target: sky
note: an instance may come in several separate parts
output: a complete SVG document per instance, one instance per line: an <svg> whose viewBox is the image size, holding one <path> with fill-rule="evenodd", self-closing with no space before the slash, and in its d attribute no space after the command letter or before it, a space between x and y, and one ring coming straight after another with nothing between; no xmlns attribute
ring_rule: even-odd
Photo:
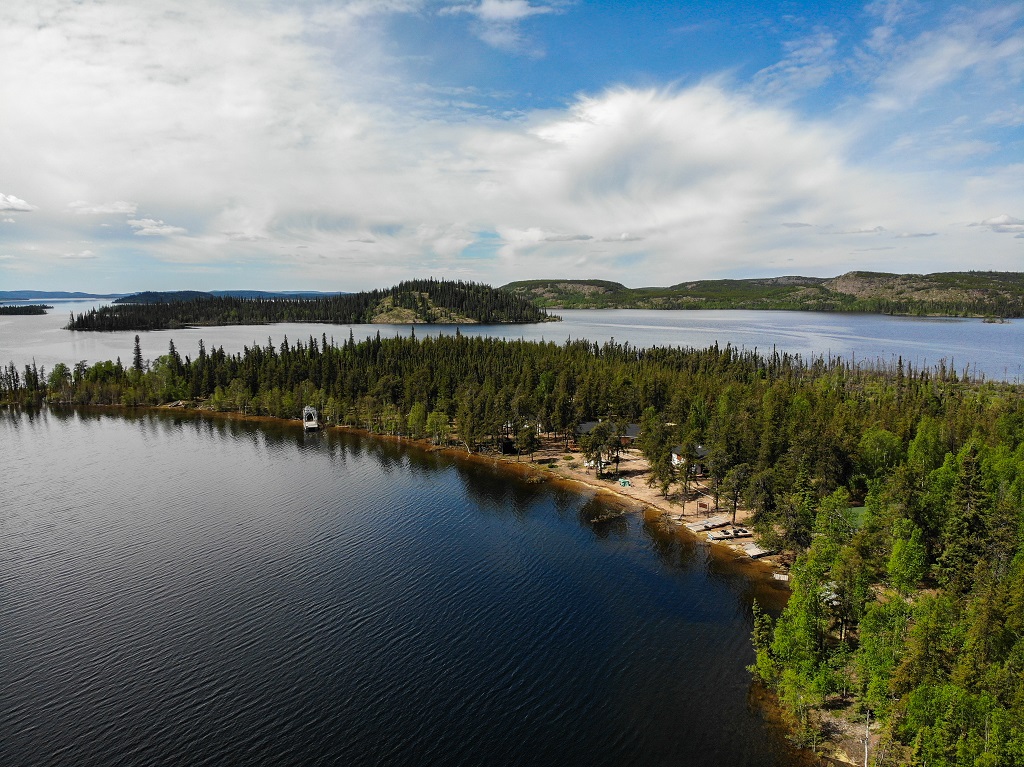
<svg viewBox="0 0 1024 767"><path fill-rule="evenodd" d="M743 0L647 2L560 0L34 0L0 3L0 289L78 290L96 292L193 289L362 290L427 276L501 284L520 279L610 279L631 287L672 285L691 280L789 275L834 276L853 270L923 273L966 270L1024 271L1024 2Z"/></svg>

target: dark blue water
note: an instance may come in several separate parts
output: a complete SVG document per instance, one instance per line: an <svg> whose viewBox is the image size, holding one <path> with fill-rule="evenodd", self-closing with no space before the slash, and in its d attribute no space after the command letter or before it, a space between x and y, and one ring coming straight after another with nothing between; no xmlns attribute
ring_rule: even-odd
<svg viewBox="0 0 1024 767"><path fill-rule="evenodd" d="M475 464L351 434L304 434L291 426L150 413L137 415L0 411L0 761L5 765L298 764L787 765L795 759L749 699L750 607L754 596L777 611L784 597L763 575L631 515L594 524L609 511L602 500L561 486L524 484L490 463Z"/></svg>

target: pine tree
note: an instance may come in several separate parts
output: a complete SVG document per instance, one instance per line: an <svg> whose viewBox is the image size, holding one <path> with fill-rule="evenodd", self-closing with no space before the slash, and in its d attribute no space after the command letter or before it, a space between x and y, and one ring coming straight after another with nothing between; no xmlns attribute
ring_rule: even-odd
<svg viewBox="0 0 1024 767"><path fill-rule="evenodd" d="M972 443L963 449L958 457L960 465L947 508L947 517L942 536L943 549L938 559L938 566L944 581L954 592L961 593L969 589L976 565L985 550L988 536L988 497L983 486L977 446Z"/></svg>
<svg viewBox="0 0 1024 767"><path fill-rule="evenodd" d="M138 373L142 373L143 369L143 360L140 343L140 337L136 334L134 338L133 365L133 369Z"/></svg>

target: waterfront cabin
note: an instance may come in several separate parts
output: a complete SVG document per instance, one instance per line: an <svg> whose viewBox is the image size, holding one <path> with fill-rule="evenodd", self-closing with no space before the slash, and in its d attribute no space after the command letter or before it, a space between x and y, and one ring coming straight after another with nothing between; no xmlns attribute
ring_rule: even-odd
<svg viewBox="0 0 1024 767"><path fill-rule="evenodd" d="M708 451L703 445L696 445L693 451L689 468L691 475L696 476L703 476L706 472L706 467ZM672 449L671 456L671 463L673 467L679 467L687 463L687 457L686 452L683 446L679 445Z"/></svg>
<svg viewBox="0 0 1024 767"><path fill-rule="evenodd" d="M619 435L620 444L624 447L629 447L640 437L640 425L637 423L630 423L625 426L623 433Z"/></svg>
<svg viewBox="0 0 1024 767"><path fill-rule="evenodd" d="M631 423L625 425L621 433L617 435L621 447L627 448L633 444L640 435L640 425L636 423ZM576 438L589 433L603 421L587 421L580 424L576 430Z"/></svg>
<svg viewBox="0 0 1024 767"><path fill-rule="evenodd" d="M305 430L310 431L318 430L320 427L318 412L316 408L311 406L305 406L303 409L303 414L302 418L304 427Z"/></svg>

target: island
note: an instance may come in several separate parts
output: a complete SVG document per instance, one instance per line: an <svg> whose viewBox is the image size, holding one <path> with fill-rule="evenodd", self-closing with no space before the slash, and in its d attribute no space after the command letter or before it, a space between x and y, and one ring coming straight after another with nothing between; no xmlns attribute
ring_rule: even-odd
<svg viewBox="0 0 1024 767"><path fill-rule="evenodd" d="M232 325L254 325L279 322L345 324L467 324L532 323L558 320L543 308L514 293L473 282L426 279L405 281L389 289L353 293L291 296L245 296L195 292L146 292L123 297L111 303L71 317L65 329L95 331L162 330L193 326Z"/></svg>
<svg viewBox="0 0 1024 767"><path fill-rule="evenodd" d="M10 305L0 305L0 316L31 315L45 315L49 309L53 309L53 306L44 304L12 304Z"/></svg>

